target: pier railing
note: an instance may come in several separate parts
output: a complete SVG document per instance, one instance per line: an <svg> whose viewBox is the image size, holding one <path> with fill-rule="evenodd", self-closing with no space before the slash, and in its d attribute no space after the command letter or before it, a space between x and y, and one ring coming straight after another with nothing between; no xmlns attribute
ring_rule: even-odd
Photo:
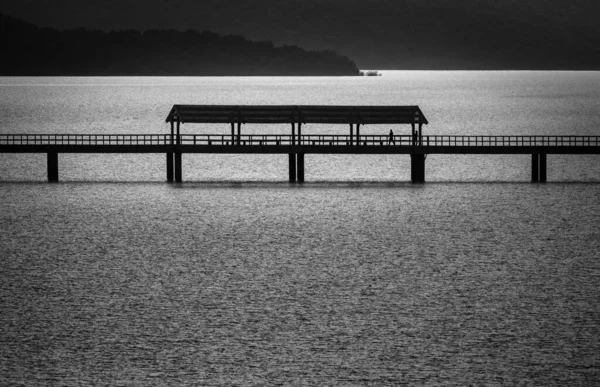
<svg viewBox="0 0 600 387"><path fill-rule="evenodd" d="M186 134L171 138L170 134L153 135L145 134L0 134L0 145L22 145L113 146L122 145L126 146L167 145L175 144L186 145L214 145L227 146L231 145L252 146L288 146L292 145L309 146L414 146L437 147L589 147L600 147L600 136L484 136L440 135L424 136L420 139L411 136L401 135L390 137L386 135L363 135L359 136L341 135L320 135L308 134L300 136L266 134L267 135L256 135Z"/></svg>
<svg viewBox="0 0 600 387"><path fill-rule="evenodd" d="M460 146L495 147L499 146L504 147L538 147L540 146L545 147L549 146L552 147L575 146L579 147L586 146L592 146L596 147L600 145L600 136L529 136L525 135L521 136L456 136L435 135L433 136L423 136L422 146Z"/></svg>
<svg viewBox="0 0 600 387"><path fill-rule="evenodd" d="M0 145L91 145L95 146L100 145L165 145L170 144L170 135L156 135L116 134L112 135L108 134L0 134Z"/></svg>

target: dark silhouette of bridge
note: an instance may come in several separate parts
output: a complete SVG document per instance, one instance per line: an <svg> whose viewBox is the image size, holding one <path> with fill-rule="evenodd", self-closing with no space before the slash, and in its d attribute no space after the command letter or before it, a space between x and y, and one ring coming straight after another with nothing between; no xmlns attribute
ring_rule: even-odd
<svg viewBox="0 0 600 387"><path fill-rule="evenodd" d="M429 123L418 106L286 106L174 105L166 119L171 133L158 134L0 134L0 153L48 153L48 181L58 181L58 154L64 153L166 153L166 176L168 181L182 182L182 154L187 153L212 153L287 154L289 159L289 182L303 182L305 177L305 154L407 154L411 156L411 180L415 183L425 182L425 162L427 154L531 154L531 182L547 182L547 154L600 154L600 136L473 136L451 135L423 135L423 126ZM410 125L410 135L360 135L361 126L374 124ZM229 124L231 131L226 134L181 134L181 124ZM291 128L290 134L242 134L242 125L290 124ZM306 124L337 124L350 126L348 134L302 134L302 126Z"/></svg>

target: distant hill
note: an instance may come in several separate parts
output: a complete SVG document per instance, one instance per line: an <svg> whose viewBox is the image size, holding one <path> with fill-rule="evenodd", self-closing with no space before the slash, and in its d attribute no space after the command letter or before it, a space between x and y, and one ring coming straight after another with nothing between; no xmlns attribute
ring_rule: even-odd
<svg viewBox="0 0 600 387"><path fill-rule="evenodd" d="M504 70L600 70L600 1L596 0L290 0L211 0L193 1L143 0L110 1L102 0L65 0L55 1L27 0L7 1L0 6L0 12L31 21L38 25L61 29L72 29L79 26L106 31L132 28L139 30L158 29L209 30L224 35L241 35L254 41L269 40L278 46L291 44L312 50L331 49L352 59L361 69Z"/></svg>
<svg viewBox="0 0 600 387"><path fill-rule="evenodd" d="M102 32L83 29L67 30L58 30L50 28L40 28L28 22L0 14L1 57L0 74L5 76L28 75L42 76L109 75L174 75L197 76L312 75L358 75L359 71L354 62L330 50L318 51L308 51L295 46L276 47L269 41L253 42L239 36L223 36L210 32L163 30Z"/></svg>

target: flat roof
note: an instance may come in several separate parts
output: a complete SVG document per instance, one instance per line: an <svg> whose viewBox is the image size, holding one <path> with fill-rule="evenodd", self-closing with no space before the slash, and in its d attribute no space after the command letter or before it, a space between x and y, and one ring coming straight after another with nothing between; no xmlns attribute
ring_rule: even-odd
<svg viewBox="0 0 600 387"><path fill-rule="evenodd" d="M165 122L198 123L284 123L361 124L428 124L427 120L418 106L342 106L320 105L181 105L175 104L172 108Z"/></svg>

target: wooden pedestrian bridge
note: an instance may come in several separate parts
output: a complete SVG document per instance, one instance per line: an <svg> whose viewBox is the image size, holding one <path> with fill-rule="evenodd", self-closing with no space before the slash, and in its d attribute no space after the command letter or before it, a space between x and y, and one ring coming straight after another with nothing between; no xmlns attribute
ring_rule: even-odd
<svg viewBox="0 0 600 387"><path fill-rule="evenodd" d="M174 105L166 119L171 131L164 134L0 134L0 153L48 153L48 181L58 181L58 154L63 153L162 153L166 155L166 176L168 181L182 182L182 153L236 153L287 154L289 159L289 181L303 183L305 175L305 154L407 154L411 156L411 180L416 183L425 182L425 162L427 154L531 154L531 181L544 183L547 179L547 154L600 154L600 136L475 136L453 135L423 135L423 126L429 123L418 106L292 106ZM395 125L411 125L409 134L397 134L365 135L360 133L361 126L377 124ZM241 134L242 125L287 124L291 126L290 134ZM227 124L227 133L213 134L181 134L181 124ZM309 124L337 124L349 126L349 131L344 134L304 134L302 126Z"/></svg>

